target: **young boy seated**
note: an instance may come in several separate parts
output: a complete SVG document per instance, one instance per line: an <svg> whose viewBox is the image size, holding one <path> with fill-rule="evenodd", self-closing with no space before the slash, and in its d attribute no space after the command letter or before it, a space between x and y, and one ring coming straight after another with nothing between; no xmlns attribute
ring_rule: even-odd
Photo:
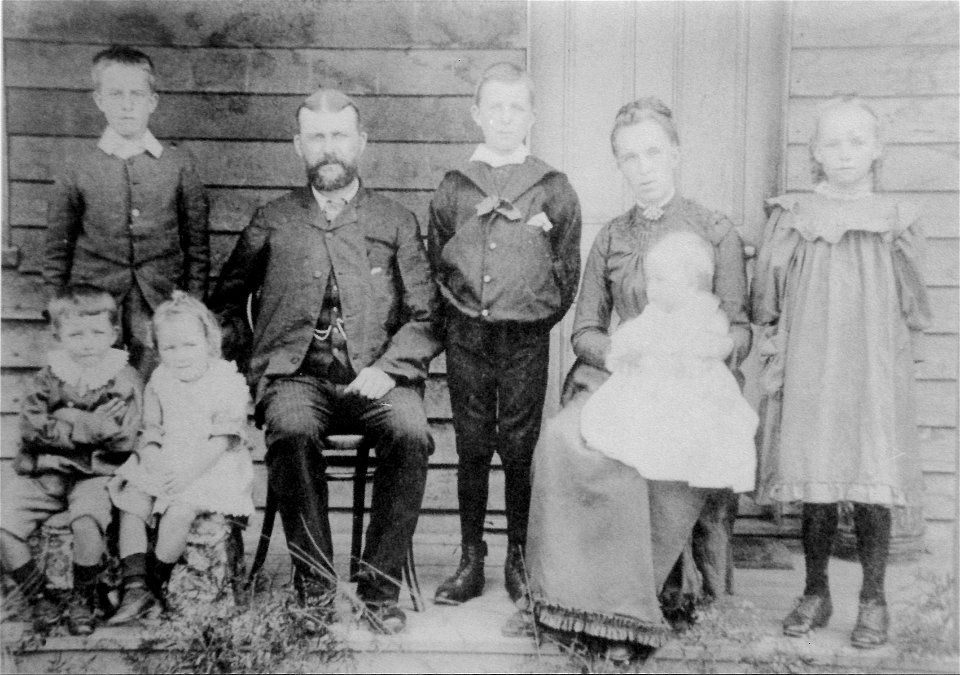
<svg viewBox="0 0 960 675"><path fill-rule="evenodd" d="M49 201L44 280L52 290L71 282L95 284L111 293L121 309L122 342L130 349L131 361L146 381L157 361L148 326L154 309L178 287L202 301L206 292L210 265L207 198L190 153L181 147L161 145L148 129L149 120L158 103L153 65L146 53L116 45L98 53L93 60L94 101L106 119L107 127L97 145L66 159L56 176Z"/></svg>
<svg viewBox="0 0 960 675"><path fill-rule="evenodd" d="M127 352L112 347L119 333L117 305L109 293L90 286L67 286L60 290L47 306L57 345L48 355L47 364L25 387L20 418L22 445L14 464L15 471L2 473L2 520L0 524L0 562L32 607L34 622L40 630L52 627L65 618L70 634L86 635L94 631L96 588L105 549L104 534L111 520L112 506L106 487L110 477L133 449L141 419L142 382L137 371L127 363ZM47 578L32 558L26 539L50 516L68 510L74 550L74 588L65 608L47 588Z"/></svg>

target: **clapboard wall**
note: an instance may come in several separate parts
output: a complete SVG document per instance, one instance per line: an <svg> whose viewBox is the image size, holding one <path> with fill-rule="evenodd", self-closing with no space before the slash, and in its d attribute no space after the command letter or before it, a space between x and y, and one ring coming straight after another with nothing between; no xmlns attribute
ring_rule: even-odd
<svg viewBox="0 0 960 675"><path fill-rule="evenodd" d="M837 92L855 92L864 97L883 119L886 148L880 180L882 190L919 203L924 211L923 226L928 239L925 273L934 312L934 324L923 340L923 361L917 368L918 415L926 492L924 511L928 524L927 540L956 541L958 436L957 431L958 397L958 92L958 5L951 2L829 2L793 4L787 108L784 123L784 187L790 191L810 191L811 187L807 145L817 105Z"/></svg>
<svg viewBox="0 0 960 675"><path fill-rule="evenodd" d="M96 52L111 43L125 43L150 53L157 67L160 102L150 127L160 140L181 142L195 154L211 199L211 240L215 275L257 206L305 182L301 160L293 153L294 111L302 98L320 85L340 87L357 98L370 138L361 168L366 185L387 193L414 211L425 229L428 200L446 169L466 159L480 136L468 113L477 76L490 62L526 63L526 4L519 2L310 2L303 1L207 2L153 0L109 2L3 2L6 168L3 242L19 249L19 265L2 270L1 470L7 470L18 441L16 420L22 381L40 365L50 340L40 319L40 279L47 195L54 166L76 149L96 142L104 122L90 95L90 60ZM442 356L433 363L426 404L437 446L431 465L420 532L444 534L457 543L455 471L456 458ZM502 523L503 480L497 469L491 483L492 530ZM349 484L332 484L331 503L340 510L350 509ZM262 505L265 489L265 469L259 460L255 500Z"/></svg>

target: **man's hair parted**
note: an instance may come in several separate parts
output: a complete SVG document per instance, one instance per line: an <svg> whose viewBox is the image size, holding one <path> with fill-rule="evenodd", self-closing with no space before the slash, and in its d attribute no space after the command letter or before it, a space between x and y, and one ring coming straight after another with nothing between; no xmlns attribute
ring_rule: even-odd
<svg viewBox="0 0 960 675"><path fill-rule="evenodd" d="M152 92L156 92L156 78L154 65L150 57L142 51L122 45L113 45L95 54L92 61L92 78L95 90L100 88L102 71L109 65L114 63L142 68L147 74L149 86Z"/></svg>
<svg viewBox="0 0 960 675"><path fill-rule="evenodd" d="M360 109L354 99L338 89L326 88L320 88L301 102L295 112L295 120L299 124L300 112L305 109L315 112L322 112L337 113L346 108L352 108L356 117L357 127L360 132L364 130Z"/></svg>
<svg viewBox="0 0 960 675"><path fill-rule="evenodd" d="M85 284L74 284L58 288L48 303L46 312L51 325L58 330L63 319L81 316L93 316L106 313L111 326L118 326L119 315L117 305L111 294L100 288Z"/></svg>

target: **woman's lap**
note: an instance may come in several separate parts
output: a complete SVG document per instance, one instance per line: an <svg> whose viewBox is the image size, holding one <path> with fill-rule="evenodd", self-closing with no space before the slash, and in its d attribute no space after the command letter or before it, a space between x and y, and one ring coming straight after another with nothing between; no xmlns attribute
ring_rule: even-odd
<svg viewBox="0 0 960 675"><path fill-rule="evenodd" d="M648 483L636 471L585 446L579 434L580 411L587 396L580 395L547 423L535 454L527 558L539 620L547 626L612 639L658 645L668 628L660 609L657 592L686 543L703 503L703 494L680 483ZM651 494L657 535L651 531Z"/></svg>

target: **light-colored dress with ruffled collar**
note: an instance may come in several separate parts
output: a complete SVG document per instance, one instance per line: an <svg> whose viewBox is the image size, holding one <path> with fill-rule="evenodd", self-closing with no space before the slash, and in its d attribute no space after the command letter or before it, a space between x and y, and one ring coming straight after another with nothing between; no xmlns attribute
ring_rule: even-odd
<svg viewBox="0 0 960 675"><path fill-rule="evenodd" d="M916 505L922 484L918 454L915 409L914 362L911 336L930 324L930 308L919 262L922 243L917 207L888 196L868 193L849 198L822 187L812 194L782 196L769 201L774 208L761 245L751 300L754 321L766 328L760 348L764 365L761 379L764 390L757 498L762 503L799 501L819 503L846 501L892 505Z"/></svg>

